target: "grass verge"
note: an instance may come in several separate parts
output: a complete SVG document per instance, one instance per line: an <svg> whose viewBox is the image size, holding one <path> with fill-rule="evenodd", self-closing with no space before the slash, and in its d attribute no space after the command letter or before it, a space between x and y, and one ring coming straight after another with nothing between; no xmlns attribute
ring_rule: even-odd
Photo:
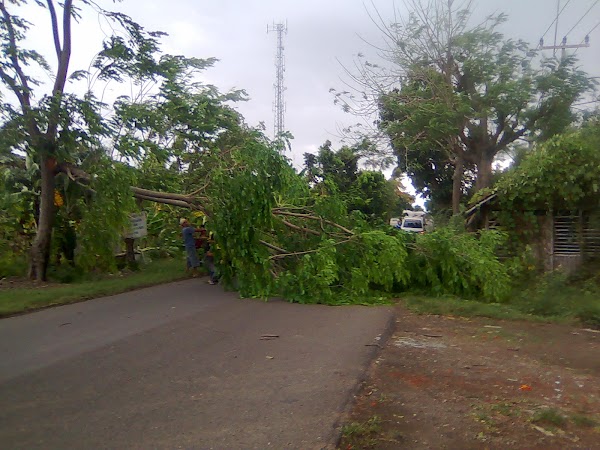
<svg viewBox="0 0 600 450"><path fill-rule="evenodd" d="M98 297L116 294L140 288L182 279L187 277L182 268L182 261L174 259L155 261L145 266L139 271L125 275L119 274L103 277L99 279L43 288L22 288L8 289L0 291L0 317L33 310L55 305L67 304Z"/></svg>
<svg viewBox="0 0 600 450"><path fill-rule="evenodd" d="M423 295L407 295L400 298L401 302L410 310L418 314L450 315L465 317L484 317L507 320L524 320L536 322L581 324L588 327L600 329L600 298L593 295L576 291L568 292L562 290L552 296L541 293L531 292L527 301L524 296L518 297L507 303L489 303L449 296L437 297L431 297ZM539 305L545 303L545 308Z"/></svg>
<svg viewBox="0 0 600 450"><path fill-rule="evenodd" d="M486 317L498 319L578 324L593 328L600 329L600 267L590 266L587 271L594 274L594 277L585 272L577 277L567 275L559 271L547 273L538 277L520 280L514 284L511 295L501 303L491 303L486 301L468 300L453 296L432 297L426 292L415 291L406 293L400 300L411 310L419 314L453 315L468 317Z"/></svg>
<svg viewBox="0 0 600 450"><path fill-rule="evenodd" d="M466 317L487 317L496 319L515 320L536 320L551 321L551 319L538 317L530 314L524 313L509 305L493 303L486 303L452 297L439 297L437 298L418 295L403 296L400 301L412 311L419 314L452 315Z"/></svg>

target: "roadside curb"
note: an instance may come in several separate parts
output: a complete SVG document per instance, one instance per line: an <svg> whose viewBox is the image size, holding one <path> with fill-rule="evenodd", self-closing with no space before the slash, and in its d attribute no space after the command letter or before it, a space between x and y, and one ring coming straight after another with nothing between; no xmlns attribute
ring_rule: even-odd
<svg viewBox="0 0 600 450"><path fill-rule="evenodd" d="M338 411L339 415L333 426L333 430L332 443L321 448L321 450L330 450L339 448L342 437L342 427L348 419L353 406L356 395L358 394L364 382L368 379L368 375L372 367L374 362L384 348L396 329L397 312L396 308L392 308L389 318L382 332L376 337L380 338L373 344L365 344L365 346L369 346L373 348L368 355L368 359L360 375L348 393L344 402L340 407Z"/></svg>

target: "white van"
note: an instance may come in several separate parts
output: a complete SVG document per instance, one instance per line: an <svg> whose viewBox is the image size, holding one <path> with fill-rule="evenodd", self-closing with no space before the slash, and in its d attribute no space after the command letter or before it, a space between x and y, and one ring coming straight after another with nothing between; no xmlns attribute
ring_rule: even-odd
<svg viewBox="0 0 600 450"><path fill-rule="evenodd" d="M420 211L405 210L403 213L404 215L402 219L400 228L405 231L411 232L422 233L426 230L426 212Z"/></svg>
<svg viewBox="0 0 600 450"><path fill-rule="evenodd" d="M423 218L415 217L405 217L402 221L402 223L400 228L405 231L421 233L425 231L424 223Z"/></svg>

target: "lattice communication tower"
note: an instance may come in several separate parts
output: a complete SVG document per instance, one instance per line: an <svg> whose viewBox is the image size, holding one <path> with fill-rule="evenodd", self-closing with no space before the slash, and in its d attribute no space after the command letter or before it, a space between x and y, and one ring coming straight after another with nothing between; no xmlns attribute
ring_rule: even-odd
<svg viewBox="0 0 600 450"><path fill-rule="evenodd" d="M281 136L285 129L284 121L285 109L284 93L286 89L284 83L285 64L283 38L284 34L287 34L287 21L284 23L275 23L271 26L267 25L267 33L272 32L277 32L277 48L275 60L276 72L276 80L274 84L275 96L275 100L273 105L274 117L274 139L281 143Z"/></svg>

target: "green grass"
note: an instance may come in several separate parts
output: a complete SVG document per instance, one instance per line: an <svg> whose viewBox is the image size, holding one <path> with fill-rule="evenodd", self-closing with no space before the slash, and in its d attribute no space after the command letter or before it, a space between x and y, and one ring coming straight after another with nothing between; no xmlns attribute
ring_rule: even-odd
<svg viewBox="0 0 600 450"><path fill-rule="evenodd" d="M560 323L571 323L578 322L594 328L600 328L600 294L596 292L589 292L568 286L558 287L554 290L550 290L543 285L538 291L535 286L527 292L516 295L506 303L492 303L469 300L451 296L433 297L422 295L405 295L399 300L412 311L419 314L451 315L466 317L486 317L496 319Z"/></svg>
<svg viewBox="0 0 600 450"><path fill-rule="evenodd" d="M530 287L519 291L510 301L511 305L519 310L533 315L571 319L576 319L589 326L600 328L600 285L592 280L585 282L573 282L565 275L558 273L551 273L543 276Z"/></svg>
<svg viewBox="0 0 600 450"><path fill-rule="evenodd" d="M573 414L570 418L572 422L576 425L580 427L583 427L592 428L598 425L598 422L594 419L584 414Z"/></svg>
<svg viewBox="0 0 600 450"><path fill-rule="evenodd" d="M374 448L377 444L377 435L382 431L381 422L381 418L377 416L374 416L364 422L354 422L343 426L342 431L342 436L344 444L348 444L349 448Z"/></svg>
<svg viewBox="0 0 600 450"><path fill-rule="evenodd" d="M126 275L118 274L103 277L96 280L90 280L56 286L33 288L20 288L0 290L0 316L4 316L54 305L66 304L88 299L125 292L133 289L155 285L185 278L184 264L181 260L173 259L159 260L142 267L141 270Z"/></svg>
<svg viewBox="0 0 600 450"><path fill-rule="evenodd" d="M497 319L573 323L577 322L586 326L600 329L600 265L589 264L576 276L568 276L560 271L548 273L527 279L515 281L511 295L501 303L493 303L486 301L468 300L453 296L445 296L435 297L426 292L417 291L409 292L401 296L401 300L411 311L421 314L451 315L469 317L487 317Z"/></svg>
<svg viewBox="0 0 600 450"><path fill-rule="evenodd" d="M514 404L508 403L497 403L499 404L492 405L491 408L492 411L500 414L504 416L511 417L517 415L518 415L518 410Z"/></svg>
<svg viewBox="0 0 600 450"><path fill-rule="evenodd" d="M453 315L467 317L486 317L498 319L517 320L530 320L535 319L532 315L524 313L509 305L493 303L486 303L453 297L429 297L418 295L410 295L401 298L401 302L414 312L420 314Z"/></svg>
<svg viewBox="0 0 600 450"><path fill-rule="evenodd" d="M561 411L555 408L544 408L544 409L537 411L534 415L531 420L533 423L537 423L551 425L559 427L564 426L567 422L567 418L563 415Z"/></svg>

